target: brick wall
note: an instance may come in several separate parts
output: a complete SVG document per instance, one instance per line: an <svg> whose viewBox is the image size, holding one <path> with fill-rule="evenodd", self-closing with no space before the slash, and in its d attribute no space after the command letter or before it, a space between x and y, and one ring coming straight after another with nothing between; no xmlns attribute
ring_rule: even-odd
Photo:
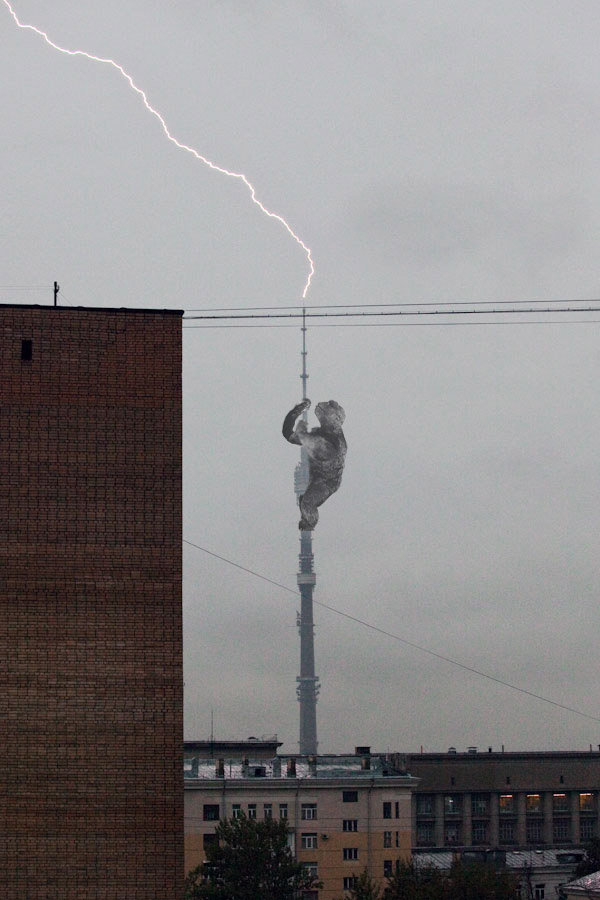
<svg viewBox="0 0 600 900"><path fill-rule="evenodd" d="M0 897L12 900L181 900L183 868L181 557L181 319L179 313L2 306L0 318Z"/></svg>

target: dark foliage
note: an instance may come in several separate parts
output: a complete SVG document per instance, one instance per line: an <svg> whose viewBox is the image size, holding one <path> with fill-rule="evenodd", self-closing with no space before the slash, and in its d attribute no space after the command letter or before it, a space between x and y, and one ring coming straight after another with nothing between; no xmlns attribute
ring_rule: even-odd
<svg viewBox="0 0 600 900"><path fill-rule="evenodd" d="M575 879L600 871L600 838L596 837L589 841L585 846L585 857L576 867L574 875Z"/></svg>
<svg viewBox="0 0 600 900"><path fill-rule="evenodd" d="M207 848L207 863L190 872L186 880L186 900L280 900L296 900L304 890L317 889L320 885L293 859L288 843L288 828L286 822L270 819L254 820L242 817L229 820L222 820L216 828L217 842Z"/></svg>

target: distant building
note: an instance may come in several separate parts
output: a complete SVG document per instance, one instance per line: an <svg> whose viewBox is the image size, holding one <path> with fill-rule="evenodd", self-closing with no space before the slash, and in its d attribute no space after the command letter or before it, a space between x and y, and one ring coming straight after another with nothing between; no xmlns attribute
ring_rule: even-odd
<svg viewBox="0 0 600 900"><path fill-rule="evenodd" d="M417 866L449 870L456 859L464 863L475 862L485 862L493 865L498 869L505 869L519 878L522 900L558 900L565 885L572 879L576 867L585 854L583 850L541 850L518 850L498 851L488 850L438 851L415 853L414 859Z"/></svg>
<svg viewBox="0 0 600 900"><path fill-rule="evenodd" d="M420 780L413 794L413 847L417 850L436 848L565 849L579 846L599 834L600 752L555 751L550 752L480 752L474 747L458 754L452 747L447 753L427 753L404 756L405 768Z"/></svg>
<svg viewBox="0 0 600 900"><path fill-rule="evenodd" d="M215 829L220 819L244 814L250 818L274 817L288 821L291 847L297 859L313 872L323 884L322 890L306 893L305 900L335 900L351 887L355 878L366 868L381 885L394 870L399 859L410 859L411 794L416 780L397 769L397 758L371 754L369 748L359 748L353 755L287 756L265 758L261 748L247 741L243 756L193 755L198 742L185 742L184 748L185 826L185 866L187 872L204 861L206 849L215 839Z"/></svg>
<svg viewBox="0 0 600 900"><path fill-rule="evenodd" d="M600 871L592 874L582 877L565 885L562 892L562 896L567 900L581 900L581 898L588 898L588 900L600 900Z"/></svg>
<svg viewBox="0 0 600 900"><path fill-rule="evenodd" d="M4 900L78 900L95 897L99 900L176 900L182 896L183 858L183 794L181 782L182 698L181 565L181 314L174 311L48 307L0 305L0 380L2 395L0 442L0 710L3 731L0 743L0 894Z"/></svg>

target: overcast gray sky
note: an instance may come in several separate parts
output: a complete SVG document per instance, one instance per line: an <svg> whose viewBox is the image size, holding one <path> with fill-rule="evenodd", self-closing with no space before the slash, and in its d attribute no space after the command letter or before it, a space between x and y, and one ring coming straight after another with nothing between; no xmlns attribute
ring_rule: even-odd
<svg viewBox="0 0 600 900"><path fill-rule="evenodd" d="M312 251L317 269L306 301L312 305L444 301L593 299L599 297L600 14L596 0L456 1L211 0L106 0L102 2L13 0L17 17L42 29L60 46L116 60L145 92L176 138L223 167L246 173L264 204L285 218ZM470 324L458 319L398 327L312 327L309 332L309 397L338 400L346 409L347 465L341 490L324 506L315 536L316 598L436 652L595 716L600 708L597 655L600 509L598 383L600 335L600 313L557 324ZM51 281L59 280L64 304L194 309L298 304L307 275L306 255L280 224L259 212L244 187L176 148L115 68L58 53L32 32L18 29L3 1L0 6L2 302L51 302ZM299 546L293 480L297 451L280 437L282 417L301 396L298 328L185 329L184 334L184 535L188 540L294 588ZM318 709L320 751L341 752L360 744L407 751L506 745L506 749L585 748L600 741L599 724L519 694L316 608L316 660L322 688ZM288 594L186 545L185 568L186 737L207 737L212 708L219 737L277 732L291 753L298 739L296 599ZM5 285L43 285L46 292L4 290Z"/></svg>

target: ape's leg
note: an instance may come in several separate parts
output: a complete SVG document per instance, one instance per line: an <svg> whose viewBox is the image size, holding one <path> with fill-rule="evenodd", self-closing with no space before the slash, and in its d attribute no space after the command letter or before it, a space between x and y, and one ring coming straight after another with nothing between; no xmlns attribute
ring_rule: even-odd
<svg viewBox="0 0 600 900"><path fill-rule="evenodd" d="M318 479L310 482L306 491L299 501L301 515L301 519L299 525L300 530L313 530L317 523L319 516L317 507L323 504L333 492L330 487L326 482Z"/></svg>

